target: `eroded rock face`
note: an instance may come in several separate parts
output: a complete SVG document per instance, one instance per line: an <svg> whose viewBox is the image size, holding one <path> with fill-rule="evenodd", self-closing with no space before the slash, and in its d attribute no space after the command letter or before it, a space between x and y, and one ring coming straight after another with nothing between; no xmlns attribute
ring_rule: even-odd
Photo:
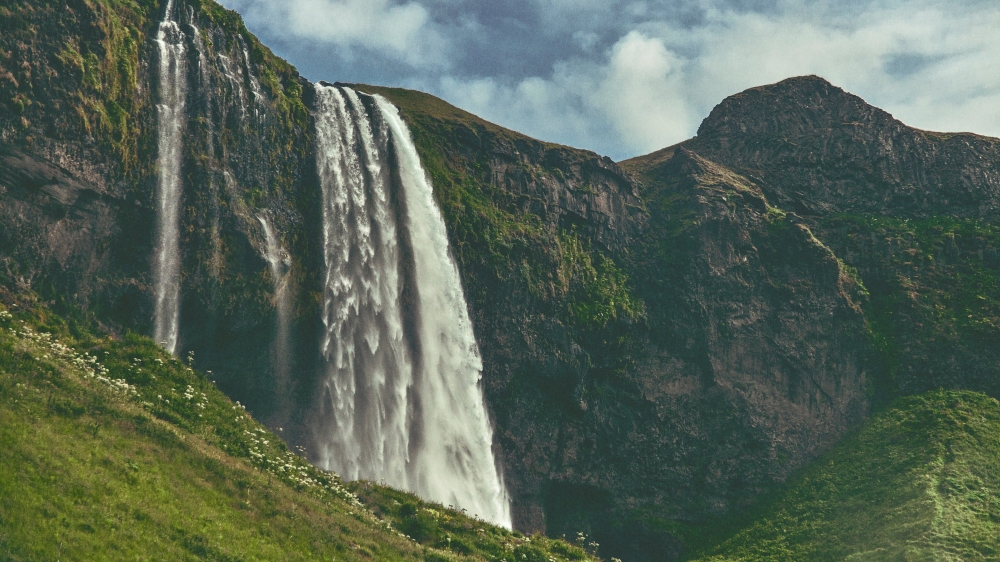
<svg viewBox="0 0 1000 562"><path fill-rule="evenodd" d="M0 138L3 143L0 212L4 215L2 256L7 282L68 300L94 314L113 331L151 334L154 289L151 274L156 218L158 58L154 40L165 3L118 4L38 1L9 3L4 8L4 31L0 39ZM249 35L237 15L211 2L174 4L185 47L188 91L184 118L181 213L182 285L180 356L194 351L199 368L213 370L218 385L276 426L285 424L288 412L276 412L276 395L295 393L293 388L276 388L270 377L270 349L275 323L272 284L267 272L265 238L258 215L264 215L297 259L293 280L295 297L308 301L320 258L311 242L318 221L307 113L303 100L309 84ZM309 317L294 326L305 340L314 340L316 319ZM315 353L301 353L304 372Z"/></svg>
<svg viewBox="0 0 1000 562"><path fill-rule="evenodd" d="M665 533L653 531L657 521L697 522L743 509L834 443L865 416L869 406L865 390L865 319L851 295L858 288L831 253L797 217L772 209L753 182L684 150L643 176L650 215L641 239L632 246L634 282L647 307L648 326L630 333L634 339L621 348L605 349L551 326L522 323L517 343L505 351L516 356L524 379L559 381L521 394L516 409L498 421L508 459L525 459L514 480L529 517L543 512L547 533L571 536L582 530L605 546L603 552L633 560L669 559L684 549Z"/></svg>
<svg viewBox="0 0 1000 562"><path fill-rule="evenodd" d="M1000 361L994 343L1000 335L1000 304L994 291L1000 271L995 223L1000 200L1000 140L967 133L934 133L908 127L885 112L813 75L748 90L722 101L700 127L698 136L681 145L753 178L774 205L798 212L821 240L858 272L870 295L865 304L878 349L873 355L876 392L881 400L940 387L977 390L998 396ZM668 150L622 163L647 166L673 151Z"/></svg>
<svg viewBox="0 0 1000 562"><path fill-rule="evenodd" d="M115 302L119 308L111 307L102 311L106 317L115 318L150 312L145 277L134 253L150 247L139 232L128 232L128 226L149 218L149 212L109 193L103 186L92 184L41 158L14 149L0 147L0 245L3 249L2 274L18 288L44 287L50 294L70 302ZM117 241L134 235L132 248L124 247Z"/></svg>
<svg viewBox="0 0 1000 562"><path fill-rule="evenodd" d="M463 215L444 204L484 362L483 383L495 423L495 434L517 528L573 537L580 530L602 545L602 553L632 560L659 560L680 557L684 545L662 529L678 522L699 522L745 508L838 440L867 413L864 318L853 295L859 287L799 218L771 207L757 184L687 150L634 172L638 182L594 156L472 123L435 119L416 112L407 115L418 141L436 145L424 160L449 162L440 174L445 180L478 173L478 184L503 211L537 217L541 229L484 256L482 240L463 234ZM539 291L517 271L524 260L560 269L560 234L571 229L620 265L644 306L642 319L587 328L561 312L570 297L557 289ZM453 200L445 186L441 199Z"/></svg>

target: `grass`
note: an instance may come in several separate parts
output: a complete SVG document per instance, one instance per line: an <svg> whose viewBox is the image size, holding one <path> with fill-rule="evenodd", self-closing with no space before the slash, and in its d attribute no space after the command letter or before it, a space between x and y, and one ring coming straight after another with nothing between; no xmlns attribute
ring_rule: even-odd
<svg viewBox="0 0 1000 562"><path fill-rule="evenodd" d="M315 469L215 388L208 376L164 352L149 339L131 334L118 340L99 333L84 322L60 318L31 297L0 291L0 448L0 556L5 560L73 559L344 560L501 560L513 553L531 554L528 560L586 560L587 553L564 542L511 533L444 507L428 504L411 495L365 483L346 485L334 474ZM435 513L434 531L420 534L407 518L408 514Z"/></svg>
<svg viewBox="0 0 1000 562"><path fill-rule="evenodd" d="M423 502L411 494L369 482L355 482L347 485L364 504L370 506L379 517L392 523L393 527L423 544L452 553L478 557L479 559L539 562L547 562L551 559L574 561L594 560L581 545L571 545L565 541L538 535L529 537L484 524L462 512Z"/></svg>
<svg viewBox="0 0 1000 562"><path fill-rule="evenodd" d="M733 533L691 557L700 561L949 560L1000 560L1000 402L976 392L940 390L901 399L866 423L857 435L849 438L793 479L772 503L742 518L751 521L748 525L720 524L721 534Z"/></svg>

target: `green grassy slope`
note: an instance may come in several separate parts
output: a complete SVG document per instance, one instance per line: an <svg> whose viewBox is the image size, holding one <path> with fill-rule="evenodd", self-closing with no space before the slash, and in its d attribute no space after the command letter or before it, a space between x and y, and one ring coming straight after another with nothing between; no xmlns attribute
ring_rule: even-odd
<svg viewBox="0 0 1000 562"><path fill-rule="evenodd" d="M94 333L83 323L63 320L33 300L0 290L0 387L0 560L187 560L514 560L588 560L584 550L560 541L511 533L407 494L362 483L351 484L366 497L363 503L334 475L313 468L215 388L209 379L160 349L147 338L129 335L120 341Z"/></svg>
<svg viewBox="0 0 1000 562"><path fill-rule="evenodd" d="M859 561L920 560L1000 560L1000 402L980 394L961 391L933 391L922 395L904 398L870 420L858 434L842 443L790 482L774 502L747 517L753 522L693 558L706 561L763 561L844 560Z"/></svg>

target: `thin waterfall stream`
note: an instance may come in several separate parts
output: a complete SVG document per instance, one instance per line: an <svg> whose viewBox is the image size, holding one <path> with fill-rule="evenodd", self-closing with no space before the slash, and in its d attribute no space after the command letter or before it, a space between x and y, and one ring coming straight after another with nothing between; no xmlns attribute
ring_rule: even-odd
<svg viewBox="0 0 1000 562"><path fill-rule="evenodd" d="M279 409L284 412L288 407L286 402L290 381L290 366L292 362L290 340L291 302L288 287L288 273L291 264L287 253L280 243L268 219L260 214L257 218L264 231L268 264L274 290L276 317L275 336L272 349L272 368L279 387Z"/></svg>
<svg viewBox="0 0 1000 562"><path fill-rule="evenodd" d="M159 54L159 102L157 106L158 132L158 147L157 220L156 229L157 243L153 266L153 275L155 288L154 339L161 344L171 353L175 353L178 339L180 298L180 201L182 190L181 172L183 152L182 137L186 116L186 99L187 93L185 36L176 20L174 0L168 0L163 19L160 23L156 38Z"/></svg>
<svg viewBox="0 0 1000 562"><path fill-rule="evenodd" d="M457 268L449 250L445 225L410 133L395 107L381 97L361 95L349 88L318 84L316 107L317 164L322 189L323 242L325 265L322 354L324 361L322 410L313 429L318 446L318 464L349 479L371 479L414 492L427 499L462 508L486 520L510 528L509 502L492 451L492 432L480 386L482 366Z"/></svg>

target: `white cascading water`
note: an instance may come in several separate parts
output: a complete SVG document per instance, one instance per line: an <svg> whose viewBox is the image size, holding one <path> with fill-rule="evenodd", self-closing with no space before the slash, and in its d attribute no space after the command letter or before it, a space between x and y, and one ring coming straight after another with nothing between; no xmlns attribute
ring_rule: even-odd
<svg viewBox="0 0 1000 562"><path fill-rule="evenodd" d="M246 43L242 37L237 37L241 46L244 59L245 71L250 84L250 93L252 97L252 103L255 117L259 117L259 104L263 97L259 80L253 72L252 60L249 53Z"/></svg>
<svg viewBox="0 0 1000 562"><path fill-rule="evenodd" d="M159 101L157 105L158 127L158 156L157 217L157 244L153 267L155 291L154 338L173 354L176 350L179 328L180 272L179 232L182 153L182 135L186 115L185 110L187 90L185 54L185 36L174 16L174 0L168 0L163 21L159 25L156 41L159 52Z"/></svg>
<svg viewBox="0 0 1000 562"><path fill-rule="evenodd" d="M315 428L319 464L349 479L372 479L415 492L427 499L462 508L486 520L510 528L509 502L491 450L492 433L479 383L482 367L457 269L449 251L445 226L408 130L395 107L377 95L366 104L354 90L317 84L316 138L318 170L323 192L323 217L326 276L323 317L326 331L322 346L325 368L324 410Z"/></svg>
<svg viewBox="0 0 1000 562"><path fill-rule="evenodd" d="M291 362L290 351L290 336L289 332L291 309L291 303L289 298L287 272L290 266L290 261L287 253L281 246L269 222L265 216L261 215L257 217L265 233L267 259L274 289L274 295L276 311L276 333L272 355L272 367L280 389L285 392L289 383L289 367Z"/></svg>

